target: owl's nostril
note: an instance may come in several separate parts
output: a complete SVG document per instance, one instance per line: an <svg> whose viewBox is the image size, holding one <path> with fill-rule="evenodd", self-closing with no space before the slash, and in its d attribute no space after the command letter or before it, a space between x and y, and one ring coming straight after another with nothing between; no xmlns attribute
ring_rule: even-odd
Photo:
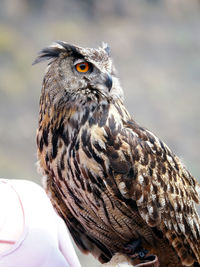
<svg viewBox="0 0 200 267"><path fill-rule="evenodd" d="M113 84L112 79L112 78L108 73L106 79L105 84L107 87L109 91L110 91L112 87L112 82Z"/></svg>

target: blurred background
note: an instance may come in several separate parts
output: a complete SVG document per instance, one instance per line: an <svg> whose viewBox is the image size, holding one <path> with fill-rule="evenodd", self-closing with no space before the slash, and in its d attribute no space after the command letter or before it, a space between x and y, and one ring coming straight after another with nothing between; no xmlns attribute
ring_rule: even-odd
<svg viewBox="0 0 200 267"><path fill-rule="evenodd" d="M102 41L108 42L112 50L112 55L120 76L122 85L125 91L126 105L136 121L150 129L166 142L171 149L180 157L191 172L199 181L200 167L200 74L200 0L100 0L1 0L0 9L0 176L7 178L18 178L29 179L39 183L41 178L37 173L36 166L36 147L35 136L37 125L40 92L43 75L47 64L43 63L35 66L31 65L39 50L57 40L62 40L82 46L95 47L100 45ZM91 256L83 256L79 253L80 260L83 267L89 266L94 267L99 265Z"/></svg>

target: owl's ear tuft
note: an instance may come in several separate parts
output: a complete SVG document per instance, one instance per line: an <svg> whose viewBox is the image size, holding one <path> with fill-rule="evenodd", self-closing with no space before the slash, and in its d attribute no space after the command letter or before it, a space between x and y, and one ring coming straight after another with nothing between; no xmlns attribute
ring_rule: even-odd
<svg viewBox="0 0 200 267"><path fill-rule="evenodd" d="M59 57L60 53L65 52L67 56L68 55L72 54L77 56L79 57L81 56L79 52L75 46L61 41L57 41L48 47L43 49L40 51L38 56L35 60L32 65L34 65L43 61L48 60L54 59L58 57Z"/></svg>
<svg viewBox="0 0 200 267"><path fill-rule="evenodd" d="M46 48L42 49L39 53L38 57L35 60L32 65L34 65L43 61L53 59L59 56L60 53L63 52L63 48L60 44L54 43L52 45Z"/></svg>
<svg viewBox="0 0 200 267"><path fill-rule="evenodd" d="M111 51L110 46L106 43L104 41L102 44L102 48L105 50L108 55L109 57L111 53Z"/></svg>

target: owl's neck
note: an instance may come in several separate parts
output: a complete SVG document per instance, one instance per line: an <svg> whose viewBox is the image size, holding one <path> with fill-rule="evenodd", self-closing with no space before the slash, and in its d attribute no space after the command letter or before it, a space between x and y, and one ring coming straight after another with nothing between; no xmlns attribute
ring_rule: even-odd
<svg viewBox="0 0 200 267"><path fill-rule="evenodd" d="M40 106L39 127L51 127L57 129L63 125L65 129L71 128L75 131L79 131L80 128L87 123L90 125L97 124L102 127L107 118L109 108L111 101L108 97L98 96L93 97L85 95L82 95L82 97L72 96L65 96L58 101L52 102L49 95L42 94L40 101Z"/></svg>
<svg viewBox="0 0 200 267"><path fill-rule="evenodd" d="M90 98L84 98L86 99L81 99L77 101L70 103L68 111L66 108L66 115L68 118L65 124L69 127L75 128L78 130L87 123L89 127L93 125L93 124L97 124L101 127L105 122L107 118L110 104L110 100L106 98L96 99L96 101Z"/></svg>
<svg viewBox="0 0 200 267"><path fill-rule="evenodd" d="M76 101L74 102L70 101L56 106L50 105L48 99L48 95L40 99L40 114L39 125L37 133L38 156L42 161L46 161L52 160L56 157L59 145L65 144L65 148L69 147L71 148L75 146L80 132L84 133L88 132L88 135L93 126L97 126L99 128L106 126L110 118L116 113L118 122L122 124L122 118L124 119L129 118L129 116L121 101L111 100L106 98L102 98L97 102L93 100L81 101ZM48 165L47 161L44 166Z"/></svg>

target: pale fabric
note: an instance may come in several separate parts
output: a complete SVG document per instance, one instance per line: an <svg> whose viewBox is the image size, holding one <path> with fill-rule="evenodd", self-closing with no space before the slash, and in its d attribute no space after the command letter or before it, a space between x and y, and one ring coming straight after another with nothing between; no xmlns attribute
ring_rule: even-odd
<svg viewBox="0 0 200 267"><path fill-rule="evenodd" d="M19 198L17 194L12 187L7 184L7 183L0 180L0 254L5 251L9 249L15 242L17 240L22 236L24 229L25 223L23 209L22 205ZM13 226L14 223L14 228ZM4 242L1 241L3 240Z"/></svg>
<svg viewBox="0 0 200 267"><path fill-rule="evenodd" d="M63 221L54 211L50 202L43 189L39 186L32 182L24 180L10 180L0 179L0 240L16 241L14 245L10 244L2 249L2 243L0 243L0 267L81 267L73 247L67 230Z"/></svg>

